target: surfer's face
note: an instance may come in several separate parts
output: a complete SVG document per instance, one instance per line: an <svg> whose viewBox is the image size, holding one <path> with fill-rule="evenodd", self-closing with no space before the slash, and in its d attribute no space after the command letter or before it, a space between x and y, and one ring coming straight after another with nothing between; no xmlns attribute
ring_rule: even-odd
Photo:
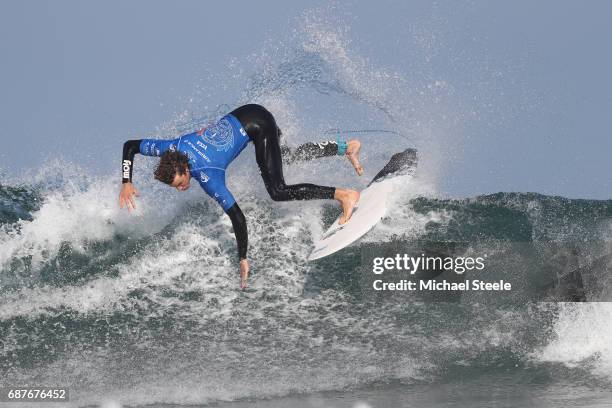
<svg viewBox="0 0 612 408"><path fill-rule="evenodd" d="M184 191L188 189L190 186L190 174L189 169L186 169L185 174L181 175L177 173L176 174L171 186L176 188L176 189L180 191Z"/></svg>

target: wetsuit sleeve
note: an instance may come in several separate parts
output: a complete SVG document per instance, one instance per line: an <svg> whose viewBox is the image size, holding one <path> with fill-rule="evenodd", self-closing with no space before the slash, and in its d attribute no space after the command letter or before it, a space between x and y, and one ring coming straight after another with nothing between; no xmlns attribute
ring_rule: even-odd
<svg viewBox="0 0 612 408"><path fill-rule="evenodd" d="M246 220L244 215L236 202L227 210L226 209L226 214L230 217L232 224L237 243L238 254L240 260L246 259L247 255L248 241L248 234Z"/></svg>
<svg viewBox="0 0 612 408"><path fill-rule="evenodd" d="M197 179L200 185L208 195L214 199L220 205L231 220L237 242L239 256L240 260L246 259L248 240L246 221L244 216L231 193L227 188L225 184L225 171L220 169L209 168L198 170L194 170L191 175Z"/></svg>
<svg viewBox="0 0 612 408"><path fill-rule="evenodd" d="M122 183L132 182L132 171L133 161L135 154L139 152L141 140L130 140L124 143L123 151L122 164Z"/></svg>

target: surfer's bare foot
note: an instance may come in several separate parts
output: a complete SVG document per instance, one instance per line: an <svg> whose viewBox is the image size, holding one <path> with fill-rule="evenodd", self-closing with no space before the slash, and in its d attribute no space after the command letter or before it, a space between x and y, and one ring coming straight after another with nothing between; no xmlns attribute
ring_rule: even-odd
<svg viewBox="0 0 612 408"><path fill-rule="evenodd" d="M363 168L359 161L359 156L361 145L360 140L353 139L348 141L347 145L346 156L353 166L360 177L363 173Z"/></svg>
<svg viewBox="0 0 612 408"><path fill-rule="evenodd" d="M337 188L334 195L334 198L339 201L342 207L343 211L343 216L340 218L339 223L341 225L345 224L350 218L355 206L359 200L360 194L358 191L345 189Z"/></svg>

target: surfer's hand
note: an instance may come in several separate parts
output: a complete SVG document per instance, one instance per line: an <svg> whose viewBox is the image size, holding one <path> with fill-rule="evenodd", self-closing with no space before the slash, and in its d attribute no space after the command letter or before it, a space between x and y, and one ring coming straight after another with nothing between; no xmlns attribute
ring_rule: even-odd
<svg viewBox="0 0 612 408"><path fill-rule="evenodd" d="M240 285L241 289L245 289L247 285L247 283L249 272L249 268L248 261L247 259L243 259L241 260L240 261L240 276L241 280Z"/></svg>
<svg viewBox="0 0 612 408"><path fill-rule="evenodd" d="M135 188L131 182L123 183L119 199L120 208L127 207L128 211L136 208L135 202L133 196L139 196L139 192Z"/></svg>

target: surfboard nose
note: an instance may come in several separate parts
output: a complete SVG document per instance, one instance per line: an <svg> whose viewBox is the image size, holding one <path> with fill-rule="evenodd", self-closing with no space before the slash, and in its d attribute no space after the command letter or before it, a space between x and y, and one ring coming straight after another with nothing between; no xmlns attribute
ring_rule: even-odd
<svg viewBox="0 0 612 408"><path fill-rule="evenodd" d="M414 169L417 165L418 161L417 150L413 148L409 148L401 152L397 153L392 156L389 161L373 179L370 183L371 184L391 175L400 175L405 173L410 170Z"/></svg>

